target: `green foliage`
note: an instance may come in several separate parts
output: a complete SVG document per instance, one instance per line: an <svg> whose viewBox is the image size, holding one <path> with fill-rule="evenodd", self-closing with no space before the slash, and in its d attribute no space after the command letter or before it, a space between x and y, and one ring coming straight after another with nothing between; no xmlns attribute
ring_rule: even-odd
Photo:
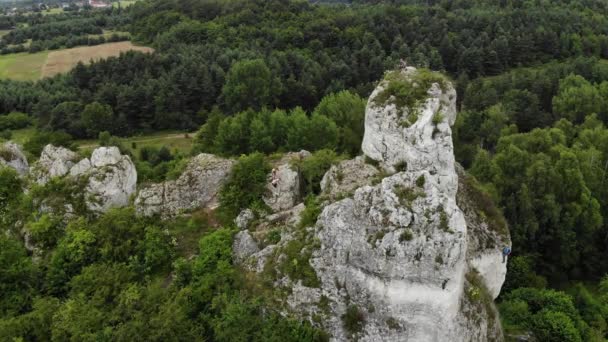
<svg viewBox="0 0 608 342"><path fill-rule="evenodd" d="M4 229L9 228L16 219L14 216L16 210L20 203L23 182L15 170L9 167L4 167L0 166L0 227Z"/></svg>
<svg viewBox="0 0 608 342"><path fill-rule="evenodd" d="M338 137L337 150L348 154L354 156L359 153L364 131L364 120L366 101L359 96L348 91L343 91L338 93L325 96L317 106L314 111L314 115L321 115L330 119L338 125Z"/></svg>
<svg viewBox="0 0 608 342"><path fill-rule="evenodd" d="M365 315L363 311L359 307L355 305L351 305L347 307L346 312L341 316L343 324L345 330L352 335L359 333L362 330L365 323Z"/></svg>
<svg viewBox="0 0 608 342"><path fill-rule="evenodd" d="M311 151L336 148L338 141L339 128L334 121L321 114L314 114L309 117L301 108L297 108L288 113L280 110L271 111L264 109L258 111L248 110L229 117L223 117L217 112L212 112L207 123L200 128L195 141L194 151L198 151L231 156L256 152L269 153L280 151L299 151L303 149ZM356 143L360 145L360 139Z"/></svg>
<svg viewBox="0 0 608 342"><path fill-rule="evenodd" d="M425 193L413 188L407 187L402 185L395 187L394 192L397 197L398 197L400 204L406 206L407 208L411 208L412 203L417 199L425 196Z"/></svg>
<svg viewBox="0 0 608 342"><path fill-rule="evenodd" d="M86 105L82 113L82 123L88 135L88 136L95 137L101 132L106 131L110 132L114 131L117 126L114 115L113 110L109 105L105 105L94 101L93 103Z"/></svg>
<svg viewBox="0 0 608 342"><path fill-rule="evenodd" d="M400 242L410 241L413 239L413 235L411 231L409 230L405 230L400 234L399 239Z"/></svg>
<svg viewBox="0 0 608 342"><path fill-rule="evenodd" d="M310 157L303 159L296 159L292 160L292 167L300 171L304 179L306 191L307 194L318 194L321 192L320 183L323 177L332 165L337 163L342 159L332 150L325 149L314 152Z"/></svg>
<svg viewBox="0 0 608 342"><path fill-rule="evenodd" d="M24 247L15 239L8 237L4 234L0 234L0 319L13 316L23 312L27 310L35 293L35 282L36 270Z"/></svg>
<svg viewBox="0 0 608 342"><path fill-rule="evenodd" d="M561 312L555 312L548 310L543 310L535 315L532 323L534 335L541 341L554 342L577 342L582 341L581 335L570 318L565 314Z"/></svg>
<svg viewBox="0 0 608 342"><path fill-rule="evenodd" d="M72 147L72 137L68 134L62 131L49 132L43 131L36 131L33 136L30 137L24 145L24 150L35 156L39 156L43 149L47 144L51 144L57 146Z"/></svg>
<svg viewBox="0 0 608 342"><path fill-rule="evenodd" d="M301 280L304 286L313 287L320 287L320 282L313 267L310 264L310 260L313 251L310 239L305 238L303 239L294 239L287 244L282 251L286 256L285 260L279 265L279 270L289 276L294 281Z"/></svg>
<svg viewBox="0 0 608 342"><path fill-rule="evenodd" d="M249 108L258 109L266 105L272 104L274 92L273 78L270 70L262 59L256 59L252 60L245 60L237 62L231 66L226 78L226 82L222 90L227 109L231 112L238 112Z"/></svg>
<svg viewBox="0 0 608 342"><path fill-rule="evenodd" d="M29 232L33 242L41 246L46 249L55 246L58 240L63 233L63 227L60 226L60 219L53 217L48 214L44 214L35 221L29 222L25 225L25 229Z"/></svg>
<svg viewBox="0 0 608 342"><path fill-rule="evenodd" d="M580 341L593 339L594 333L584 321L574 305L572 297L564 293L553 290L526 288L519 288L507 294L500 305L503 320L506 327L530 329L534 334L536 338L542 341Z"/></svg>
<svg viewBox="0 0 608 342"><path fill-rule="evenodd" d="M433 72L427 69L419 68L415 74L406 77L405 75L398 71L389 72L385 77L386 85L384 90L379 93L374 99L375 105L384 105L391 101L390 103L395 104L398 109L407 108L408 111L414 111L416 107L421 104L419 102L427 97L427 93L433 83L437 83L441 88L445 87L446 82L445 78L441 74ZM417 120L411 120L414 122Z"/></svg>
<svg viewBox="0 0 608 342"><path fill-rule="evenodd" d="M304 211L302 212L299 225L301 228L308 227L315 225L318 217L322 210L321 204L318 198L312 195L308 195L305 200L306 207Z"/></svg>
<svg viewBox="0 0 608 342"><path fill-rule="evenodd" d="M255 153L250 155L241 157L233 167L231 175L222 188L220 194L220 211L227 222L231 222L238 214L241 210L249 207L255 203L260 203L266 190L267 180L267 175L270 171L270 167L261 153Z"/></svg>
<svg viewBox="0 0 608 342"><path fill-rule="evenodd" d="M423 188L425 184L425 178L424 174L418 177L415 182L417 187Z"/></svg>
<svg viewBox="0 0 608 342"><path fill-rule="evenodd" d="M7 130L12 130L21 129L27 127L32 124L32 118L27 115L28 114L17 112L12 112L8 114L0 116L0 131Z"/></svg>

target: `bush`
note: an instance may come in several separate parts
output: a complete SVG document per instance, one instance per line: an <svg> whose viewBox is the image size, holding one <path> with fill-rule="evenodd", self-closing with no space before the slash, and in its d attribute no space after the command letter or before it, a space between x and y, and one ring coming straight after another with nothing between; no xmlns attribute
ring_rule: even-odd
<svg viewBox="0 0 608 342"><path fill-rule="evenodd" d="M68 148L72 147L72 136L71 136L63 131L48 132L36 132L24 145L24 149L28 152L35 156L39 156L43 149L47 144L51 144L57 146L63 146Z"/></svg>
<svg viewBox="0 0 608 342"><path fill-rule="evenodd" d="M6 140L10 140L12 137L12 132L9 130L2 130L4 131L0 131L0 138Z"/></svg>
<svg viewBox="0 0 608 342"><path fill-rule="evenodd" d="M12 130L24 128L32 124L32 119L26 114L18 112L13 112L6 115L0 115L0 131L5 130Z"/></svg>
<svg viewBox="0 0 608 342"><path fill-rule="evenodd" d="M354 305L350 305L342 316L342 320L344 329L351 334L356 334L362 330L365 322L365 316L362 310L358 306Z"/></svg>
<svg viewBox="0 0 608 342"><path fill-rule="evenodd" d="M557 312L545 309L535 315L532 321L532 330L537 340L548 342L578 342L582 341L580 334L572 320L565 314L561 312Z"/></svg>
<svg viewBox="0 0 608 342"><path fill-rule="evenodd" d="M261 202L266 190L267 176L271 169L264 157L261 153L255 153L250 155L240 157L234 166L230 177L220 192L220 215L226 222L231 224L233 220L241 210L247 208L256 202Z"/></svg>
<svg viewBox="0 0 608 342"><path fill-rule="evenodd" d="M333 150L324 149L313 153L311 156L303 160L295 160L292 162L292 166L300 170L305 181L306 193L309 194L318 194L321 192L320 183L323 177L332 165L340 161L341 157L336 154Z"/></svg>

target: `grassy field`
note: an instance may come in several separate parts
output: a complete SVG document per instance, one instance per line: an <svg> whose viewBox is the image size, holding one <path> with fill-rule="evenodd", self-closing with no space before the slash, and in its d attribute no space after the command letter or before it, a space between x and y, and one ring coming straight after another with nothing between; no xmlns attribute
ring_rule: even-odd
<svg viewBox="0 0 608 342"><path fill-rule="evenodd" d="M137 154L139 149L146 147L151 147L158 148L165 146L172 151L176 150L183 153L189 153L193 143L193 139L196 132L165 131L144 135L135 136L124 138L118 138L124 147L129 149L132 153ZM10 140L22 145L25 144L36 131L35 127L12 131L12 136ZM88 140L76 140L75 143L83 152L90 151L99 146L98 140L90 139Z"/></svg>
<svg viewBox="0 0 608 342"><path fill-rule="evenodd" d="M48 10L46 10L41 12L43 16L44 15L47 15L60 14L64 12L65 11L61 8L52 8Z"/></svg>
<svg viewBox="0 0 608 342"><path fill-rule="evenodd" d="M125 138L120 138L120 142L133 153L137 153L138 150L144 147L151 147L158 148L165 146L172 151L176 150L184 153L188 153L192 147L193 139L195 133L170 131L171 132L159 132L147 135L136 136ZM76 142L80 149L85 150L91 150L99 146L97 140L80 140Z"/></svg>
<svg viewBox="0 0 608 342"><path fill-rule="evenodd" d="M1 37L9 33L11 30L0 30L0 37Z"/></svg>
<svg viewBox="0 0 608 342"><path fill-rule="evenodd" d="M152 53L153 49L146 47L135 46L130 42L126 41L124 42L108 43L95 46L77 47L75 48L51 51L45 51L33 54L26 53L10 54L0 56L0 79L27 80L37 80L41 78L48 77L71 70L78 62L88 63L92 60L97 60L119 55L122 52L133 50Z"/></svg>
<svg viewBox="0 0 608 342"><path fill-rule="evenodd" d="M12 136L10 140L15 142L21 145L25 144L30 137L35 133L36 129L34 128L24 128L26 129L14 130L12 132Z"/></svg>
<svg viewBox="0 0 608 342"><path fill-rule="evenodd" d="M42 72L42 67L45 63L48 55L48 51L31 54L27 53L9 54L0 56L0 79L9 79L25 81L28 80L36 80L40 79Z"/></svg>
<svg viewBox="0 0 608 342"><path fill-rule="evenodd" d="M121 8L125 8L130 6L137 2L137 0L123 0L121 1L117 1L112 3L112 4L114 8L118 8L119 7L119 3Z"/></svg>
<svg viewBox="0 0 608 342"><path fill-rule="evenodd" d="M66 72L73 68L79 62L87 63L93 60L97 60L120 55L121 52L132 50L147 52L152 52L152 48L135 46L130 41L120 42L103 44L95 46L90 46L59 50L49 52L48 57L41 70L42 77L49 77L57 74Z"/></svg>

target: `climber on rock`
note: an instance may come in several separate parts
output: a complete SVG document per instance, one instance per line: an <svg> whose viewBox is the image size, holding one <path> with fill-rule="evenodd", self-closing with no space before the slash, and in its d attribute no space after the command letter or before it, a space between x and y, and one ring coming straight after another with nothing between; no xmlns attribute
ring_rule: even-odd
<svg viewBox="0 0 608 342"><path fill-rule="evenodd" d="M272 170L272 177L271 184L276 188L278 184L277 170L278 169L274 168Z"/></svg>
<svg viewBox="0 0 608 342"><path fill-rule="evenodd" d="M505 263L507 257L511 254L511 250L509 246L505 246L502 251L502 254L503 258L502 262Z"/></svg>

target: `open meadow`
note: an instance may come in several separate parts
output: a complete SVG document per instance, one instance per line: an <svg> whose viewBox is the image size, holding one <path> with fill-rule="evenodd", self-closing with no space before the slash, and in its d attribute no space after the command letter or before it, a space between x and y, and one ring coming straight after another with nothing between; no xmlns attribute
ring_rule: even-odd
<svg viewBox="0 0 608 342"><path fill-rule="evenodd" d="M35 80L41 79L42 68L46 61L49 53L48 51L39 52L31 54L29 53L21 53L4 55L0 56L0 79L10 79L22 81Z"/></svg>
<svg viewBox="0 0 608 342"><path fill-rule="evenodd" d="M119 42L103 44L95 46L87 46L51 51L45 51L33 54L25 53L10 54L0 56L0 79L27 80L37 80L41 78L49 77L69 71L79 62L88 63L92 60L98 60L120 55L120 53L132 50L152 53L153 49L146 47L136 46L126 40L125 42Z"/></svg>
<svg viewBox="0 0 608 342"><path fill-rule="evenodd" d="M53 76L60 73L66 72L73 68L79 62L87 63L93 60L97 60L120 55L120 53L132 50L144 52L152 52L153 50L147 47L134 46L131 42L120 42L103 44L95 46L78 47L70 49L57 50L49 52L48 57L42 67L41 74L42 78Z"/></svg>

